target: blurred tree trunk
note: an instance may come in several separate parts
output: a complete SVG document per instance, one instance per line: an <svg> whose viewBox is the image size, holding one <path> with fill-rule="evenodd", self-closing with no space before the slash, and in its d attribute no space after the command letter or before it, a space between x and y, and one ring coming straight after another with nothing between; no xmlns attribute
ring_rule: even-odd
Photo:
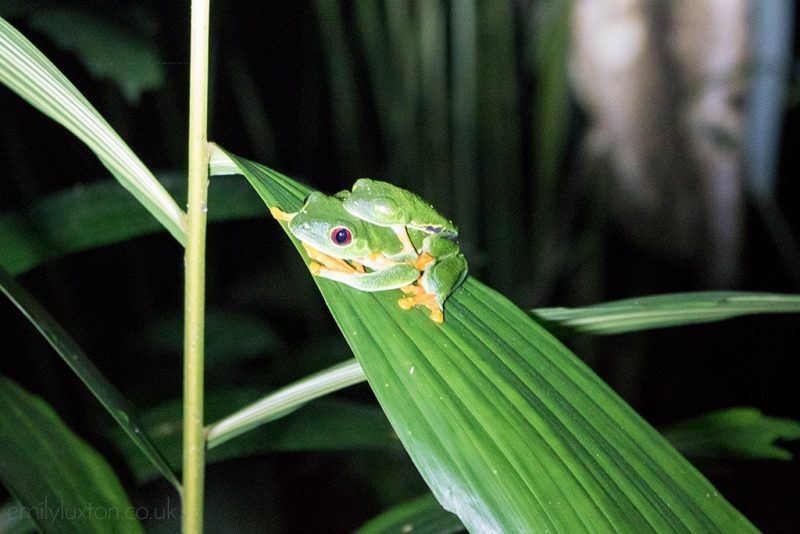
<svg viewBox="0 0 800 534"><path fill-rule="evenodd" d="M744 0L576 0L574 4L571 67L577 97L588 113L591 126L583 147L593 170L601 161L611 178L608 184L612 225L640 249L661 258L688 262L705 287L732 285L738 277L743 222L743 106L748 56L748 2Z"/></svg>

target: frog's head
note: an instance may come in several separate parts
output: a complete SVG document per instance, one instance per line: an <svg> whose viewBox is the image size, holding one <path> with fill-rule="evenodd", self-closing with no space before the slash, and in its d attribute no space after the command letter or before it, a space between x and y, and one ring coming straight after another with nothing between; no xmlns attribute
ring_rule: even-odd
<svg viewBox="0 0 800 534"><path fill-rule="evenodd" d="M319 192L313 192L306 199L302 208L289 221L288 228L293 235L306 244L328 255L342 259L351 259L367 257L374 251L371 242L372 234L375 229L369 224L348 213L343 207L340 198L327 196Z"/></svg>

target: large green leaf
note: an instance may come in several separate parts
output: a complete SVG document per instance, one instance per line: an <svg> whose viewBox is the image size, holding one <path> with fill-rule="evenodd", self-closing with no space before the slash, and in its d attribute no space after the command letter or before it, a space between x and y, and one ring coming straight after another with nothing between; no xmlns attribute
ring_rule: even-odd
<svg viewBox="0 0 800 534"><path fill-rule="evenodd" d="M175 201L146 167L122 140L105 120L72 84L36 47L5 20L0 17L0 81L35 107L69 130L90 148L118 181L182 244L185 240L185 215Z"/></svg>
<svg viewBox="0 0 800 534"><path fill-rule="evenodd" d="M31 395L6 377L0 378L0 480L25 509L42 532L51 533L138 533L142 531L131 505L118 479L105 460L94 450L70 431L49 405L39 398Z"/></svg>
<svg viewBox="0 0 800 534"><path fill-rule="evenodd" d="M0 265L14 276L36 267L46 261L91 248L114 243L161 231L163 227L128 193L110 180L78 186L49 196L22 210L0 215ZM208 214L210 222L264 216L263 204L248 185L240 180L229 180L221 177L214 180L209 191L209 205L214 206ZM165 187L175 198L186 198L186 177L173 172L159 175Z"/></svg>
<svg viewBox="0 0 800 534"><path fill-rule="evenodd" d="M397 305L397 292L363 293L334 282L315 278L323 297L361 365L378 400L414 462L443 508L453 511L471 532L574 531L750 531L754 527L686 460L563 345L507 299L470 277L446 302L444 325L435 325L423 310L403 311ZM280 174L255 163L232 157L218 171L237 166L268 204L290 212L298 209L309 189Z"/></svg>
<svg viewBox="0 0 800 534"><path fill-rule="evenodd" d="M81 380L125 432L130 439L161 474L180 491L180 482L152 442L145 433L136 418L129 402L122 395L102 374L71 337L40 303L12 278L0 268L0 290L30 321L70 368Z"/></svg>

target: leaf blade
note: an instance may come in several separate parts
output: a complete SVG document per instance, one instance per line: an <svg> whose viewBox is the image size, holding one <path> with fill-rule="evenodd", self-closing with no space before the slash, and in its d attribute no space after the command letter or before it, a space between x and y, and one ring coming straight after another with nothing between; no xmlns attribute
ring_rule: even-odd
<svg viewBox="0 0 800 534"><path fill-rule="evenodd" d="M356 360L347 360L330 368L300 380L240 409L224 418L207 426L206 431L207 448L212 449L254 428L284 416L300 408L305 404L315 399L364 380L363 371Z"/></svg>
<svg viewBox="0 0 800 534"><path fill-rule="evenodd" d="M662 328L718 321L750 314L771 313L800 313L800 295L733 291L707 291L647 296L608 302L580 308L543 308L530 311L545 324L552 324L581 332L603 335L626 333L641 330Z"/></svg>
<svg viewBox="0 0 800 534"><path fill-rule="evenodd" d="M449 534L463 531L464 527L457 517L443 509L431 494L427 494L395 506L373 518L356 530L354 534L401 534L413 531L416 534Z"/></svg>
<svg viewBox="0 0 800 534"><path fill-rule="evenodd" d="M301 409L261 427L252 429L248 433L209 450L206 459L209 464L249 456L285 452L312 451L358 451L379 449L391 452L400 445L380 409L328 397L308 404ZM179 469L182 458L182 406L179 399L142 411L143 426L170 464ZM106 435L120 454L139 483L151 481L159 475L151 463L144 460L118 428L112 428ZM247 389L213 393L207 395L206 412L210 418L222 417L246 404L256 402L262 392Z"/></svg>
<svg viewBox="0 0 800 534"><path fill-rule="evenodd" d="M13 275L24 273L48 261L89 249L159 232L164 228L130 195L111 179L73 187L48 196L23 209L0 215L0 265ZM247 218L264 217L263 204L246 184L223 177L218 177L212 182L209 193L209 220L215 222ZM186 196L186 177L173 173L164 173L159 176L167 190L178 199Z"/></svg>
<svg viewBox="0 0 800 534"><path fill-rule="evenodd" d="M686 454L696 458L708 458L737 457L741 458L790 460L794 457L790 451L774 443L778 440L800 440L800 422L795 420L765 416L760 410L750 407L737 407L712 412L664 427L662 431L667 439Z"/></svg>
<svg viewBox="0 0 800 534"><path fill-rule="evenodd" d="M470 530L478 532L542 530L587 531L610 530L754 530L748 521L718 494L711 484L566 348L514 304L471 277L447 300L444 325L434 325L423 311L400 311L393 292L362 293L328 280L314 278L326 302L364 370L372 389L418 469L443 507L455 513ZM308 189L270 169L228 155L270 207L276 206L285 211L296 211Z"/></svg>
<svg viewBox="0 0 800 534"><path fill-rule="evenodd" d="M32 519L43 532L75 532L142 533L142 528L132 513L133 509L119 481L105 460L98 453L70 431L49 405L39 398L32 395L7 378L0 376L0 403L4 408L0 413L0 479L13 495L30 513Z"/></svg>
<svg viewBox="0 0 800 534"><path fill-rule="evenodd" d="M182 245L185 241L185 214L165 189L104 119L65 76L26 38L5 20L0 17L0 81L36 108L66 128L88 146L112 174Z"/></svg>
<svg viewBox="0 0 800 534"><path fill-rule="evenodd" d="M80 379L147 458L179 492L181 485L177 478L156 447L144 432L136 417L130 404L114 386L99 371L71 337L38 301L0 268L0 290L35 327L76 375Z"/></svg>

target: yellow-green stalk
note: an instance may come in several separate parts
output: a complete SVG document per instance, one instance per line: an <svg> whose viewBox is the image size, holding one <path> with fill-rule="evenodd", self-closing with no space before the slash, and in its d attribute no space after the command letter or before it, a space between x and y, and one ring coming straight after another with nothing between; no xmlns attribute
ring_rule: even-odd
<svg viewBox="0 0 800 534"><path fill-rule="evenodd" d="M203 510L205 455L205 443L203 413L204 381L205 240L206 236L208 173L207 114L208 76L209 0L193 0L191 16L191 44L190 61L188 194L187 207L188 224L185 259L184 392L183 453L183 485L182 530L184 534L200 534L203 529Z"/></svg>

